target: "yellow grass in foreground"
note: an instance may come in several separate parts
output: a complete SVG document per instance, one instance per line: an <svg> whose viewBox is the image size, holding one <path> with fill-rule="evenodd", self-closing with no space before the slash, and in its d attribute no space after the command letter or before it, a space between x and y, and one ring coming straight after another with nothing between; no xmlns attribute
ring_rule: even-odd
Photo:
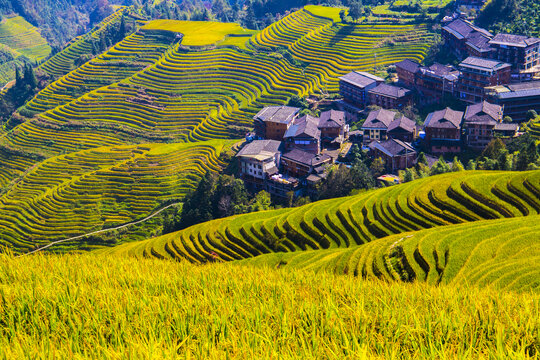
<svg viewBox="0 0 540 360"><path fill-rule="evenodd" d="M536 357L539 350L539 294L499 293L490 289L431 287L419 284L392 284L362 281L356 278L298 271L261 269L225 264L201 266L165 261L107 257L86 255L34 256L15 259L0 255L0 352L2 358L123 358L272 359L282 358L309 359L408 358L475 359L479 358L504 359Z"/></svg>

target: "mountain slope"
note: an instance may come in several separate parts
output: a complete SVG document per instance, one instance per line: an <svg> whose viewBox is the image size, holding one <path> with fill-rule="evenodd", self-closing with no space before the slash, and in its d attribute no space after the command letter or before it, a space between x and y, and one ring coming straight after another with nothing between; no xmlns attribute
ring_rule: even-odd
<svg viewBox="0 0 540 360"><path fill-rule="evenodd" d="M534 215L540 213L540 171L520 172L489 172L474 171L445 174L427 178L400 185L367 192L360 195L317 202L302 207L236 216L196 225L181 231L138 243L105 250L109 253L182 259L197 263L203 263L218 259L226 261L248 258L272 252L291 252L355 246L394 234L408 233L412 231L487 219L494 219Z"/></svg>

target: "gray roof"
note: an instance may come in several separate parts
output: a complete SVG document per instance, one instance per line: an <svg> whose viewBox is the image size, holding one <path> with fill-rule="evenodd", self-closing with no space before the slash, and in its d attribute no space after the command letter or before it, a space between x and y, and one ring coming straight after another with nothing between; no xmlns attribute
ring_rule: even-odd
<svg viewBox="0 0 540 360"><path fill-rule="evenodd" d="M310 115L305 115L294 122L287 130L283 138L292 138L300 136L306 136L314 138L320 138L319 122L319 118L316 118Z"/></svg>
<svg viewBox="0 0 540 360"><path fill-rule="evenodd" d="M471 105L467 107L464 117L465 121L477 122L485 120L482 115L487 115L494 121L498 122L502 117L502 107L498 105L483 101L483 102Z"/></svg>
<svg viewBox="0 0 540 360"><path fill-rule="evenodd" d="M348 83L361 88L364 88L374 83L379 82L384 82L384 79L368 73L367 72L353 71L344 76L339 78L341 80Z"/></svg>
<svg viewBox="0 0 540 360"><path fill-rule="evenodd" d="M432 77L439 78L443 78L449 81L457 81L459 77L460 72L451 65L446 65L435 63L428 68L426 67L421 67L420 70L423 74Z"/></svg>
<svg viewBox="0 0 540 360"><path fill-rule="evenodd" d="M501 99L508 99L525 97L536 96L540 96L540 81L531 81L522 83L515 84L511 84L503 86L498 86L490 88L498 90L495 95L497 97Z"/></svg>
<svg viewBox="0 0 540 360"><path fill-rule="evenodd" d="M409 95L411 92L411 90L401 87L391 85L383 83L372 89L368 91L371 93L376 94L388 97L399 98Z"/></svg>
<svg viewBox="0 0 540 360"><path fill-rule="evenodd" d="M477 27L468 21L461 19L456 19L447 25L443 27L443 29L453 34L456 38L460 39L469 38L473 33L478 32L490 37L494 36L485 29Z"/></svg>
<svg viewBox="0 0 540 360"><path fill-rule="evenodd" d="M493 60L475 57L471 57L466 58L462 63L461 61L460 66L464 67L468 67L475 68L483 70L498 70L507 67L511 67L511 65L497 60Z"/></svg>
<svg viewBox="0 0 540 360"><path fill-rule="evenodd" d="M331 157L325 154L320 154L318 155L297 149L293 149L293 150L289 152L282 155L282 159L287 159L305 165L315 167L331 160Z"/></svg>
<svg viewBox="0 0 540 360"><path fill-rule="evenodd" d="M469 46L480 52L488 52L492 50L489 43L491 39L484 34L476 32L472 34L468 37L467 44Z"/></svg>
<svg viewBox="0 0 540 360"><path fill-rule="evenodd" d="M371 143L369 146L372 149L377 149L382 152L391 157L408 154L413 154L417 151L408 143L395 139L390 139L382 142L376 141Z"/></svg>
<svg viewBox="0 0 540 360"><path fill-rule="evenodd" d="M320 128L342 128L345 124L345 113L342 111L330 110L325 112L321 112L320 119L318 126Z"/></svg>
<svg viewBox="0 0 540 360"><path fill-rule="evenodd" d="M510 123L497 123L495 126L495 130L504 131L516 131L519 129L519 125L518 124Z"/></svg>
<svg viewBox="0 0 540 360"><path fill-rule="evenodd" d="M414 132L416 128L416 123L410 119L402 115L398 117L388 126L388 132L390 132L397 129L401 129L404 130L408 132Z"/></svg>
<svg viewBox="0 0 540 360"><path fill-rule="evenodd" d="M505 34L499 33L488 43L493 44L511 46L516 47L520 47L524 48L538 43L540 42L539 38L530 37L526 36L510 34Z"/></svg>
<svg viewBox="0 0 540 360"><path fill-rule="evenodd" d="M293 120L300 110L299 108L284 106L273 106L264 108L253 118L264 122L271 122L288 124Z"/></svg>
<svg viewBox="0 0 540 360"><path fill-rule="evenodd" d="M387 129L395 118L396 113L392 111L384 109L378 109L380 110L371 111L368 116L366 120L362 126L363 129L368 128Z"/></svg>
<svg viewBox="0 0 540 360"><path fill-rule="evenodd" d="M395 64L396 68L400 68L412 73L416 73L420 68L420 64L416 62L409 59L405 59Z"/></svg>
<svg viewBox="0 0 540 360"><path fill-rule="evenodd" d="M281 142L273 140L256 140L244 146L238 153L235 157L245 157L256 158L260 160L272 157L280 151Z"/></svg>
<svg viewBox="0 0 540 360"><path fill-rule="evenodd" d="M424 123L425 127L442 128L458 128L459 130L464 113L459 111L455 111L449 108L445 108L447 109L433 112L428 115Z"/></svg>

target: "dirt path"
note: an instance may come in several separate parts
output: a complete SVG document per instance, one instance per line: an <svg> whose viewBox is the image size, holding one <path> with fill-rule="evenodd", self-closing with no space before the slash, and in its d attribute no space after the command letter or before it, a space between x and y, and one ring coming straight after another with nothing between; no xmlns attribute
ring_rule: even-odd
<svg viewBox="0 0 540 360"><path fill-rule="evenodd" d="M173 203L138 221L127 223L123 225L116 227L112 228L104 229L81 235L65 239L52 242L40 248L24 254L18 256L16 257L20 257L30 255L44 250L57 244L67 242L84 238L90 236L104 233L125 228L145 222L153 218L162 212L174 206L181 204L181 202L177 203Z"/></svg>

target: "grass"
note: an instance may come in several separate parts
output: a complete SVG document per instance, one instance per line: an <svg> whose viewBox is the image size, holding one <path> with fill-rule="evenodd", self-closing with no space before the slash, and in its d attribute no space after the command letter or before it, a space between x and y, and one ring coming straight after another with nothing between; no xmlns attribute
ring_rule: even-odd
<svg viewBox="0 0 540 360"><path fill-rule="evenodd" d="M188 46L206 46L214 44L222 40L229 35L233 34L237 35L247 33L239 24L235 23L208 22L202 21L187 21L165 20L154 20L149 22L142 27L143 30L159 30L180 33L184 35L182 42L183 45Z"/></svg>
<svg viewBox="0 0 540 360"><path fill-rule="evenodd" d="M341 22L340 13L341 10L346 10L348 13L347 9L341 8L324 6L316 5L306 5L304 8L305 10L315 16L327 18L331 19L334 22Z"/></svg>
<svg viewBox="0 0 540 360"><path fill-rule="evenodd" d="M340 359L393 359L408 358L469 359L473 358L508 359L535 358L540 350L538 340L540 295L536 293L499 292L495 289L460 286L456 287L362 281L352 277L313 273L293 269L281 270L224 264L200 266L168 261L97 256L89 255L35 256L16 259L6 256L0 256L0 318L0 354L6 358L192 358L217 359L227 358Z"/></svg>

